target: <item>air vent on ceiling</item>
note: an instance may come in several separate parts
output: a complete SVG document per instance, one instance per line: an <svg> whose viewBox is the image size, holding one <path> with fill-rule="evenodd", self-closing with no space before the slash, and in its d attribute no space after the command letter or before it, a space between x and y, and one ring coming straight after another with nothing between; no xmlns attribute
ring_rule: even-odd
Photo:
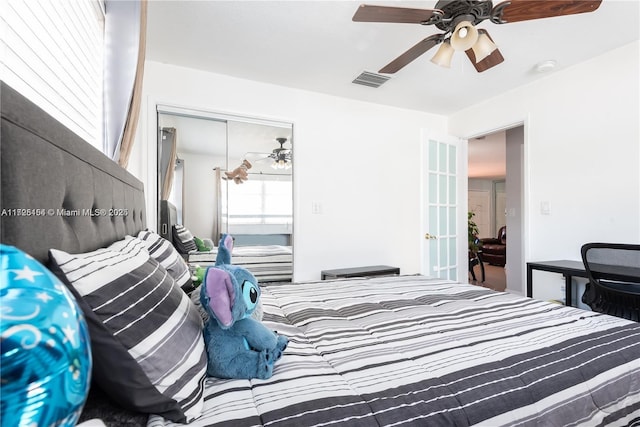
<svg viewBox="0 0 640 427"><path fill-rule="evenodd" d="M389 77L375 73L364 71L357 78L352 81L352 83L357 84L363 85L376 88L380 86L390 79Z"/></svg>

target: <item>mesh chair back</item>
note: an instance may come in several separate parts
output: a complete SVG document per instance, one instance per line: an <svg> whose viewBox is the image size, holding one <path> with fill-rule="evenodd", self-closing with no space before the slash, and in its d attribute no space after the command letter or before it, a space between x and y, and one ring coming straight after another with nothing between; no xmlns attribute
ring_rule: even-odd
<svg viewBox="0 0 640 427"><path fill-rule="evenodd" d="M590 243L584 245L581 250L582 257L589 280L586 290L582 298L583 302L589 305L592 310L640 322L640 245L605 243Z"/></svg>

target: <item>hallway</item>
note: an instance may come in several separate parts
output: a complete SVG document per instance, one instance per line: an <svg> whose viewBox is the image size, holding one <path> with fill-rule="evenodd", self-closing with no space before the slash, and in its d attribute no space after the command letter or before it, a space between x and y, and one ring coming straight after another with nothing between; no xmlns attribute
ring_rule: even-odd
<svg viewBox="0 0 640 427"><path fill-rule="evenodd" d="M481 282L482 275L480 266L475 266L474 272L478 281L473 281L469 276L469 283L489 288L498 291L506 291L506 275L503 267L491 265L487 263L484 263L485 275L485 281Z"/></svg>

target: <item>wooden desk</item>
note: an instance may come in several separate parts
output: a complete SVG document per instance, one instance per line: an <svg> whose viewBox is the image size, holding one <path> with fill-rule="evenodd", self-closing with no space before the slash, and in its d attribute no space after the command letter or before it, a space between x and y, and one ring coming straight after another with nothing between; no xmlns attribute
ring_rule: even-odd
<svg viewBox="0 0 640 427"><path fill-rule="evenodd" d="M572 277L579 277L588 278L588 276L582 261L560 260L552 260L554 261L532 262L527 263L527 297L533 297L533 285L532 281L533 275L533 270L545 271L550 272L559 273L563 275L565 279L565 305L572 306Z"/></svg>
<svg viewBox="0 0 640 427"><path fill-rule="evenodd" d="M372 266L326 270L321 271L321 280L341 278L360 277L380 276L389 275L400 275L400 268L383 265L375 265L377 266Z"/></svg>

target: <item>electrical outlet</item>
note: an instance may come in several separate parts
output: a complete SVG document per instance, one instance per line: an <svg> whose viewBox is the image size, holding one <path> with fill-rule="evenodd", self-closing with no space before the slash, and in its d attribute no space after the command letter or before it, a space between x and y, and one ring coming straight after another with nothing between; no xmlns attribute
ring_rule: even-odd
<svg viewBox="0 0 640 427"><path fill-rule="evenodd" d="M322 214L322 206L321 202L315 201L313 202L312 203L312 210L311 208L312 214Z"/></svg>

